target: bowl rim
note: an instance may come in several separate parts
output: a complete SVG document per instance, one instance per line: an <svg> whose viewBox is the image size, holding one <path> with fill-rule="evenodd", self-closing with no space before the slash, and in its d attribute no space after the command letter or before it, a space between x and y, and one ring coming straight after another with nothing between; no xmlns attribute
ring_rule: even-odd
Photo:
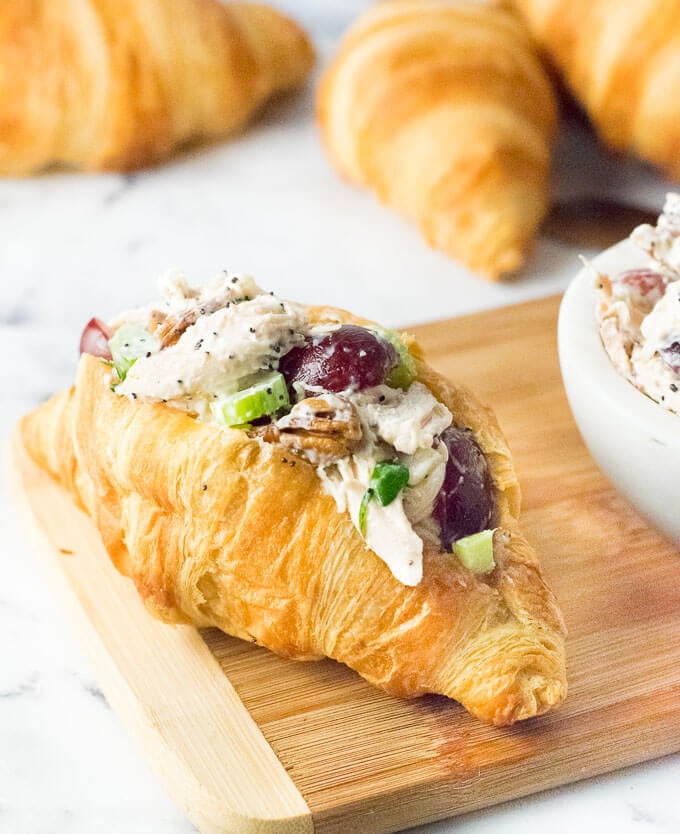
<svg viewBox="0 0 680 834"><path fill-rule="evenodd" d="M617 411L625 411L627 422L634 422L639 430L665 445L680 445L680 416L666 409L643 393L617 371L609 357L601 340L597 324L594 268L604 274L618 273L637 266L648 266L648 258L631 240L624 240L603 252L583 266L572 280L563 297L558 315L558 350L562 375L566 384L570 366L579 370L589 382L596 386L601 397Z"/></svg>

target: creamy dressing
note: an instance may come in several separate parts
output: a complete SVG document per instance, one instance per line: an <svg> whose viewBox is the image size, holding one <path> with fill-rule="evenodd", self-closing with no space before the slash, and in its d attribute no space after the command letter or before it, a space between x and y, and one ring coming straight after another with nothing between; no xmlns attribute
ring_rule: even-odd
<svg viewBox="0 0 680 834"><path fill-rule="evenodd" d="M433 448L421 448L412 456L400 456L401 462L409 468L409 488L404 494L404 508L408 517L414 525L424 523L431 517L435 499L444 482L448 452L445 444L439 444Z"/></svg>
<svg viewBox="0 0 680 834"><path fill-rule="evenodd" d="M149 401L190 401L198 413L205 413L205 404L217 396L237 389L240 380L260 370L274 368L280 357L303 340L309 325L305 314L300 308L262 291L250 277L226 275L200 292L187 287L183 278L166 279L161 286L163 301L160 311L179 320L188 316L196 317L195 323L189 325L176 342L157 353L138 359L117 389L118 393ZM134 312L122 321L139 323L140 311ZM147 321L151 314L150 308L142 308Z"/></svg>
<svg viewBox="0 0 680 834"><path fill-rule="evenodd" d="M422 578L423 540L415 531L404 507L402 493L390 504L382 507L376 499L368 503L365 540L367 545L389 568L392 574L402 583L410 586L417 585ZM324 490L334 498L339 512L349 512L355 527L359 530L359 512L361 503L368 486L376 460L372 454L363 452L338 461L333 467L321 467L317 469Z"/></svg>
<svg viewBox="0 0 680 834"><path fill-rule="evenodd" d="M389 505L383 506L376 500L369 501L365 537L368 546L387 564L394 576L407 585L417 585L422 576L423 537L414 530L415 525L424 525L426 538L432 538L432 525L425 524L431 517L435 498L444 480L448 454L444 444L433 446L435 437L452 423L452 415L421 382L413 382L406 391L382 385L360 392L345 391L342 396L356 409L364 429L364 440L360 449L353 455L329 466L322 466L317 468L324 490L335 498L339 511L349 511L355 526L359 528L358 516L360 504L367 489L376 463L388 459L397 459L409 469L409 486Z"/></svg>
<svg viewBox="0 0 680 834"><path fill-rule="evenodd" d="M292 408L290 413L279 419L275 424L280 428L287 428L294 423L298 425L301 423L310 426L317 413L310 406L308 400L303 399ZM318 399L322 400L335 410L338 420L347 421L351 418L352 412L352 408L350 403L346 397L340 396L325 392L319 392Z"/></svg>
<svg viewBox="0 0 680 834"><path fill-rule="evenodd" d="M353 401L368 424L382 440L390 444L399 452L413 455L418 449L431 448L435 437L451 425L452 417L448 409L434 397L426 386L416 381L411 384L407 390L393 389L383 385L355 395Z"/></svg>
<svg viewBox="0 0 680 834"><path fill-rule="evenodd" d="M680 343L680 280L669 284L664 295L642 322L640 329L642 340L633 350L631 360L633 371L638 387L654 399L676 413L680 413L680 377L662 357L660 352L675 342Z"/></svg>
<svg viewBox="0 0 680 834"><path fill-rule="evenodd" d="M618 277L597 276L599 329L603 343L612 362L619 372L642 392L669 410L680 414L680 377L668 361L667 349L675 343L680 343L680 194L669 194L656 226L639 226L631 235L631 239L649 255L649 261L643 268L653 270L663 277L658 287L645 287L644 293L635 284Z"/></svg>
<svg viewBox="0 0 680 834"><path fill-rule="evenodd" d="M675 342L680 341L680 281L676 280L668 285L664 294L656 303L640 324L640 330L643 340L640 349L641 357L647 357Z"/></svg>
<svg viewBox="0 0 680 834"><path fill-rule="evenodd" d="M673 280L677 280L680 273L680 194L674 193L668 193L666 199L663 210L655 227L646 224L636 228L631 235L631 240L650 256L654 267Z"/></svg>

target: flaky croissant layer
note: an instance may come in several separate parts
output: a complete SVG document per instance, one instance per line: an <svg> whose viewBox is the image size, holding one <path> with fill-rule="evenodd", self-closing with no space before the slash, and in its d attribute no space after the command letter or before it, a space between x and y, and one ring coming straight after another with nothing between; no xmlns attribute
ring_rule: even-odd
<svg viewBox="0 0 680 834"><path fill-rule="evenodd" d="M461 0L391 0L375 4L351 27L319 88L317 107L320 128L331 160L345 177L374 191L380 200L418 224L429 243L493 280L517 269L523 261L546 210L551 141L556 127L556 107L551 85L523 23L504 3Z"/></svg>
<svg viewBox="0 0 680 834"><path fill-rule="evenodd" d="M529 25L535 37L564 76L570 88L589 114L601 138L615 150L632 152L662 168L676 180L680 180L680 103L677 92L680 82L680 5L674 0L638 0L634 2L612 2L608 0L512 0Z"/></svg>
<svg viewBox="0 0 680 834"><path fill-rule="evenodd" d="M239 430L218 428L161 404L135 403L108 390L109 368L87 354L81 360L76 385L27 416L22 423L22 438L30 454L66 487L93 518L116 568L133 580L148 610L164 621L218 627L229 634L258 643L279 654L302 661L331 656L358 671L365 679L402 698L435 691L457 700L481 719L503 725L535 715L560 703L566 692L563 624L554 598L544 581L535 555L518 530L519 490L507 447L493 416L462 389L453 388L419 362L419 379L453 412L455 422L473 429L492 471L502 532L495 553L497 568L484 578L470 572L453 556L426 544L423 580L413 588L402 585L366 545L349 518L322 489L315 468L283 447L258 441Z"/></svg>
<svg viewBox="0 0 680 834"><path fill-rule="evenodd" d="M157 162L186 142L223 136L239 128L271 94L301 86L314 63L314 50L303 31L283 15L260 3L221 3L216 0L13 0L0 4L0 175L24 175L58 164L93 170L129 170Z"/></svg>

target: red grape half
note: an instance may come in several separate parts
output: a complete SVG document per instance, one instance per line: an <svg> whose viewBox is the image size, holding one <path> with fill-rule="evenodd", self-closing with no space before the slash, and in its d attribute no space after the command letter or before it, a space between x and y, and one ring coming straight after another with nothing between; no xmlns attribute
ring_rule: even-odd
<svg viewBox="0 0 680 834"><path fill-rule="evenodd" d="M650 269L644 267L627 270L620 274L618 280L629 287L637 289L641 296L645 297L651 292L657 293L660 298L664 294L666 284L662 275Z"/></svg>
<svg viewBox="0 0 680 834"><path fill-rule="evenodd" d="M81 336L79 350L80 354L86 353L98 357L106 359L111 359L111 352L107 341L113 336L112 332L105 322L97 318L92 318L87 324L84 329Z"/></svg>
<svg viewBox="0 0 680 834"><path fill-rule="evenodd" d="M398 353L391 343L365 328L355 325L343 325L338 329L319 337L310 337L303 344L293 348L280 360L279 369L290 387L297 382L306 387L317 386L325 390L337 393L348 389L362 390L384 383L390 372L399 362Z"/></svg>
<svg viewBox="0 0 680 834"><path fill-rule="evenodd" d="M440 441L446 445L449 454L444 482L434 502L433 514L439 523L442 547L449 552L453 543L459 539L490 528L495 512L493 486L486 458L476 442L471 430L451 426L440 435Z"/></svg>

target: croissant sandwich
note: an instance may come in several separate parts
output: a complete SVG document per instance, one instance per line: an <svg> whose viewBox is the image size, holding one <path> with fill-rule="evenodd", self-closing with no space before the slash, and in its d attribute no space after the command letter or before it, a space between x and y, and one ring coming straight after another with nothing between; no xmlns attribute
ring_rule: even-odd
<svg viewBox="0 0 680 834"><path fill-rule="evenodd" d="M519 488L507 446L494 417L465 390L451 385L426 366L413 340L335 309L303 307L262 291L249 276L224 274L202 289L191 288L180 274L163 278L160 302L123 314L108 325L94 318L83 333L77 383L23 419L20 432L29 454L64 486L95 521L115 567L133 580L148 611L167 622L212 626L296 660L335 658L359 672L368 681L401 698L437 692L456 700L480 719L502 725L537 715L560 703L566 692L563 622L535 555L518 528Z"/></svg>
<svg viewBox="0 0 680 834"><path fill-rule="evenodd" d="M575 96L586 109L602 139L613 149L632 152L663 169L676 180L680 180L680 104L677 93L680 82L680 5L674 0L648 0L644 2L611 2L607 0L513 0L515 6L521 11L535 36L562 73Z"/></svg>
<svg viewBox="0 0 680 834"><path fill-rule="evenodd" d="M416 223L429 243L493 280L517 269L522 263L547 208L551 142L556 129L556 105L551 85L523 22L501 2L480 3L473 0L391 0L373 5L352 27L322 81L317 100L318 121L329 156L344 178L373 190L381 201Z"/></svg>
<svg viewBox="0 0 680 834"><path fill-rule="evenodd" d="M0 4L0 175L26 175L56 164L95 170L130 170L156 162L187 142L223 136L238 129L274 93L296 88L305 81L314 61L313 47L299 26L267 6L254 3L232 3L225 5L215 0L13 0Z"/></svg>

